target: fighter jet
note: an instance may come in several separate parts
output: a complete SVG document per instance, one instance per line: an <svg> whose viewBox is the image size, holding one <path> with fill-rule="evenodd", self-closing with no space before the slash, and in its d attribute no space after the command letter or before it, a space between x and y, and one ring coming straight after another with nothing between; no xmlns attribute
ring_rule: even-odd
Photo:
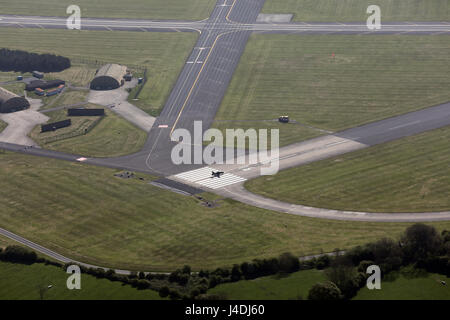
<svg viewBox="0 0 450 320"><path fill-rule="evenodd" d="M212 178L216 178L214 177L220 178L224 173L225 172L218 171L216 172L212 171Z"/></svg>

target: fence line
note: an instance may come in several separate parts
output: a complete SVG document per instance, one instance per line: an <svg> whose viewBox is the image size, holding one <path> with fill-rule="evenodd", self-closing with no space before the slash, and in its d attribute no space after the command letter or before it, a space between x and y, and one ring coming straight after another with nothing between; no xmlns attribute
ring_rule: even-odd
<svg viewBox="0 0 450 320"><path fill-rule="evenodd" d="M134 99L137 99L141 92L144 86L145 86L148 79L147 76L147 68L145 68L143 77L143 81L141 85L140 83L140 86L136 92L135 97L134 95Z"/></svg>

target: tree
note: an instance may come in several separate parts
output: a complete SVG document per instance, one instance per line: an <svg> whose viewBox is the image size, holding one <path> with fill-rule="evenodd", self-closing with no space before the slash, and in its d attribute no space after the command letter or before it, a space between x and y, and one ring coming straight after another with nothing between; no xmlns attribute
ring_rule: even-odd
<svg viewBox="0 0 450 320"><path fill-rule="evenodd" d="M41 54L31 53L19 50L11 50L3 48L4 49L0 49L0 71L10 72L8 71L23 72L31 72L36 70L44 72L59 72L71 67L71 61L67 58L50 54Z"/></svg>
<svg viewBox="0 0 450 320"><path fill-rule="evenodd" d="M28 264L32 264L36 262L37 258L37 254L34 252L20 246L14 245L10 245L12 246L9 246L2 252L0 256L0 260L23 263Z"/></svg>
<svg viewBox="0 0 450 320"><path fill-rule="evenodd" d="M165 298L169 295L170 291L168 287L166 286L164 286L160 288L159 292L159 296L163 298Z"/></svg>
<svg viewBox="0 0 450 320"><path fill-rule="evenodd" d="M185 265L182 270L183 275L184 274L186 274L190 275L191 273L191 267L187 265Z"/></svg>
<svg viewBox="0 0 450 320"><path fill-rule="evenodd" d="M136 286L139 290L148 289L150 286L150 282L147 280L141 279L140 278L137 282Z"/></svg>
<svg viewBox="0 0 450 320"><path fill-rule="evenodd" d="M284 253L278 258L279 264L279 270L280 272L291 273L298 271L300 267L300 264L299 259L292 254L290 253Z"/></svg>
<svg viewBox="0 0 450 320"><path fill-rule="evenodd" d="M330 282L326 282L324 283L318 283L313 286L310 290L308 294L308 299L311 300L340 300L342 299L342 295L340 289L334 283Z"/></svg>
<svg viewBox="0 0 450 320"><path fill-rule="evenodd" d="M330 265L331 259L327 254L320 256L317 260L316 264L316 268L319 270L322 270L326 268Z"/></svg>
<svg viewBox="0 0 450 320"><path fill-rule="evenodd" d="M232 269L231 274L231 281L234 282L238 281L240 280L242 275L239 265L235 264Z"/></svg>
<svg viewBox="0 0 450 320"><path fill-rule="evenodd" d="M423 224L414 224L406 229L404 236L402 237L403 251L405 255L407 262L416 262L421 259L425 259L432 255L436 255L442 247L442 239L434 227Z"/></svg>
<svg viewBox="0 0 450 320"><path fill-rule="evenodd" d="M354 296L357 292L360 285L359 281L358 274L354 266L344 257L338 257L332 262L331 267L325 270L325 274L328 280L333 283L337 285L345 299L349 299Z"/></svg>

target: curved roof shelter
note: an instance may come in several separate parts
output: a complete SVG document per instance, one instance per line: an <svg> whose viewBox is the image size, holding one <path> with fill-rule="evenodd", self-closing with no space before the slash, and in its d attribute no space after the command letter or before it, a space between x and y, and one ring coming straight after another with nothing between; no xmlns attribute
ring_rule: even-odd
<svg viewBox="0 0 450 320"><path fill-rule="evenodd" d="M119 88L124 83L123 79L127 71L127 67L122 65L114 64L108 64L101 67L97 72L95 77L91 83L90 88L94 90L111 90Z"/></svg>
<svg viewBox="0 0 450 320"><path fill-rule="evenodd" d="M9 113L19 111L26 109L30 106L30 104L27 99L26 99L15 94L5 89L0 87L0 113Z"/></svg>

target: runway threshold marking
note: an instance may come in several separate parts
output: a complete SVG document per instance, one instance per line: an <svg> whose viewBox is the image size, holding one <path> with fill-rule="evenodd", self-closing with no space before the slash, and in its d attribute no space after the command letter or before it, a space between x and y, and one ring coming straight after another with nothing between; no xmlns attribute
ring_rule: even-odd
<svg viewBox="0 0 450 320"><path fill-rule="evenodd" d="M210 167L202 167L204 168L197 169L190 171L185 172L174 176L175 178L183 180L205 187L212 189L217 189L221 188L238 183L246 181L247 179L230 173L226 173L219 178L211 176L212 172L217 171Z"/></svg>

